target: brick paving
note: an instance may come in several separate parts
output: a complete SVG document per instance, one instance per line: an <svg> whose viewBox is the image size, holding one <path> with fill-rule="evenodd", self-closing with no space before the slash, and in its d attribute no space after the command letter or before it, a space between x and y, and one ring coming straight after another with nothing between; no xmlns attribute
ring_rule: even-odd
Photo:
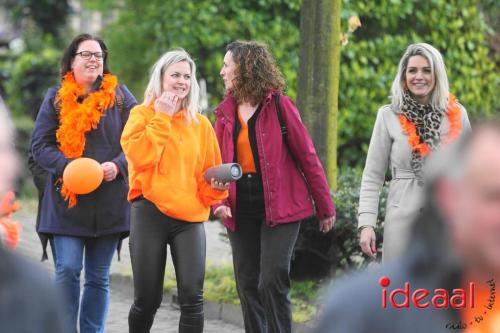
<svg viewBox="0 0 500 333"><path fill-rule="evenodd" d="M111 283L111 301L108 316L106 332L111 333L122 333L128 331L127 317L132 300L133 290L130 282L114 282L121 280L112 278ZM13 218L22 224L21 240L16 251L25 256L36 264L41 266L52 274L53 270L53 263L51 259L40 264L41 252L41 247L35 231L35 213L29 208L21 209ZM225 230L217 223L205 223L207 238L207 263L231 263L231 256L229 244L218 235ZM160 333L177 332L179 313L178 309L168 299L164 299L162 304L157 313L151 333ZM206 311L206 316L204 333L241 333L245 330L240 327L218 320L210 319L210 311ZM130 274L131 270L127 239L125 240L121 253L120 263L115 256L111 271L113 277L125 274ZM172 269L170 257L167 269ZM49 259L51 254L49 249Z"/></svg>

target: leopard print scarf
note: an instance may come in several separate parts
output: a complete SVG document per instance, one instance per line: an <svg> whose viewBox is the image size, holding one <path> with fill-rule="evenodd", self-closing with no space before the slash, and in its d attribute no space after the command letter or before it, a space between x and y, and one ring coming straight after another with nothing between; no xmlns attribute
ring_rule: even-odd
<svg viewBox="0 0 500 333"><path fill-rule="evenodd" d="M441 143L441 139L440 130L441 124L445 110L435 109L429 104L420 104L416 101L413 98L408 91L405 91L403 95L403 101L401 111L404 116L415 125L417 133L421 141L427 144L431 151L434 151L438 149ZM413 150L411 158L411 166L415 174L419 184L421 185L423 181L422 170L425 158L417 151Z"/></svg>

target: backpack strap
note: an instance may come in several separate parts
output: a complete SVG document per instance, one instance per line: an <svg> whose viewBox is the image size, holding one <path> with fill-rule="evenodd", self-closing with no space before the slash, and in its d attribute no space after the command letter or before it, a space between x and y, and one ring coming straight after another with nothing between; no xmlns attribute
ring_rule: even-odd
<svg viewBox="0 0 500 333"><path fill-rule="evenodd" d="M61 108L60 103L57 102L57 92L56 95L54 97L52 101L53 107L57 115L58 113L59 115Z"/></svg>
<svg viewBox="0 0 500 333"><path fill-rule="evenodd" d="M280 123L280 127L283 140L284 143L287 148L290 155L297 166L298 168L299 164L298 165L297 160L293 154L293 153L290 148L288 141L288 130L285 122L283 117L282 110L280 104L280 95L278 94L273 94L273 101L274 99L277 115Z"/></svg>
<svg viewBox="0 0 500 333"><path fill-rule="evenodd" d="M278 94L274 94L273 96L273 100L274 100L277 113L280 124L281 133L285 143L286 144L288 145L288 139L287 141L288 134L288 130L285 123L280 105L280 95Z"/></svg>
<svg viewBox="0 0 500 333"><path fill-rule="evenodd" d="M115 97L116 103L119 109L120 114L123 113L124 107L124 95L121 86L117 86Z"/></svg>

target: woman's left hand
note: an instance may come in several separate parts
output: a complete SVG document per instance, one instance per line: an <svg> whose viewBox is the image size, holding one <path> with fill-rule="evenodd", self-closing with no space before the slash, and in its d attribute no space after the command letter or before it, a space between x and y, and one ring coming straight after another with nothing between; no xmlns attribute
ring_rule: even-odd
<svg viewBox="0 0 500 333"><path fill-rule="evenodd" d="M336 220L335 216L333 216L320 220L319 223L319 228L323 233L327 233L328 232L332 229L334 225Z"/></svg>
<svg viewBox="0 0 500 333"><path fill-rule="evenodd" d="M229 186L229 182L225 183L216 181L214 178L211 178L211 187L216 190L220 191L224 191L228 190Z"/></svg>
<svg viewBox="0 0 500 333"><path fill-rule="evenodd" d="M118 168L116 164L112 162L105 162L101 164L104 174L104 181L106 181L108 182L113 180L117 177L118 173Z"/></svg>

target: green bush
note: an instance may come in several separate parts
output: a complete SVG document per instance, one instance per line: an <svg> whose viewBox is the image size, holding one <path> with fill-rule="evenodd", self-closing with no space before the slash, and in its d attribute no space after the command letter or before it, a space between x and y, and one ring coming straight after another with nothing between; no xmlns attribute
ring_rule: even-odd
<svg viewBox="0 0 500 333"><path fill-rule="evenodd" d="M500 109L500 103L495 95L499 87L498 67L489 52L487 39L489 31L476 0L437 0L431 1L403 0L360 1L342 0L342 30L346 31L347 17L358 14L363 25L353 33L348 44L342 49L338 127L339 133L338 160L340 165L361 167L364 161L377 109L388 102L389 91L400 58L408 45L417 42L427 42L438 48L443 54L448 68L451 90L466 107L473 119L489 114ZM149 69L162 53L173 47L183 47L194 56L199 69L199 76L206 79L211 106L217 105L224 92L222 81L219 76L225 45L234 39L255 39L267 42L288 82L287 92L293 99L296 95L300 47L299 42L300 0L216 0L186 1L182 0L162 1L125 0L119 11L119 19L103 31L110 48L110 63L122 81L130 86L137 97L141 99L145 87Z"/></svg>
<svg viewBox="0 0 500 333"><path fill-rule="evenodd" d="M317 220L310 220L302 223L300 232L294 252L294 257L292 263L292 278L297 279L311 278L319 279L337 274L349 269L360 267L368 262L367 258L363 255L358 244L357 219L361 173L353 169L345 169L340 171L338 182L338 191L333 195L337 213L336 222L333 231L326 234L319 231ZM388 189L385 185L380 196L378 224L375 230L377 237L377 248L380 248L383 240L382 230Z"/></svg>
<svg viewBox="0 0 500 333"><path fill-rule="evenodd" d="M34 126L34 122L29 116L15 116L13 119L16 129L16 137L15 144L17 152L21 162L21 167L18 173L18 178L16 184L16 190L23 199L37 197L37 192L33 182L31 181L32 177L27 167L27 162L28 152L30 148L31 136Z"/></svg>
<svg viewBox="0 0 500 333"><path fill-rule="evenodd" d="M10 76L10 72L12 67L12 57L10 53L5 49L1 49L0 47L0 96L5 100L6 96L5 92L5 85L7 81Z"/></svg>
<svg viewBox="0 0 500 333"><path fill-rule="evenodd" d="M223 60L226 44L237 39L256 39L268 43L288 81L290 95L295 96L298 63L299 31L298 27L299 21L300 0L173 0L169 1L157 0L146 1L138 0L125 0L119 12L119 19L102 31L110 49L110 64L122 82L130 86L136 97L141 100L148 78L149 70L157 59L166 51L175 47L185 48L194 58L197 64L199 78L205 78L210 99L210 105L214 106L219 102L224 92L223 83L219 75Z"/></svg>
<svg viewBox="0 0 500 333"><path fill-rule="evenodd" d="M471 118L478 118L500 110L500 103L496 95L499 89L498 68L488 54L487 28L478 9L478 2L474 0L450 0L418 1L384 0L373 2L344 0L344 8L345 16L356 15L360 17L362 24L342 51L340 92L339 129L339 160L342 165L363 165L377 110L381 106L388 103L391 84L396 74L398 63L407 45L418 42L428 42L442 52L447 67L451 91L467 109Z"/></svg>
<svg viewBox="0 0 500 333"><path fill-rule="evenodd" d="M39 109L48 88L56 83L58 79L58 65L60 56L60 52L52 48L47 48L36 52L29 51L24 53L15 61L11 72L9 81L6 83L7 101L13 115L18 117L25 116L29 116L34 119Z"/></svg>
<svg viewBox="0 0 500 333"><path fill-rule="evenodd" d="M317 308L316 304L320 287L318 282L313 280L307 280L305 281L292 281L292 286L290 296L292 304L292 312L293 322L298 323L303 323L311 319L315 316L317 312Z"/></svg>
<svg viewBox="0 0 500 333"><path fill-rule="evenodd" d="M58 76L58 64L60 53L51 47L35 52L28 51L22 54L16 59L9 59L7 63L12 64L4 73L10 79L5 83L6 97L6 101L11 111L16 128L16 148L22 163L16 187L21 196L26 197L31 197L36 196L36 191L31 180L31 176L27 168L27 155L30 148L30 141L36 115L40 107L48 87L56 83Z"/></svg>
<svg viewBox="0 0 500 333"><path fill-rule="evenodd" d="M204 295L206 300L218 303L240 304L237 292L233 269L232 265L226 265L222 266L214 265L209 265L206 270L205 277Z"/></svg>

